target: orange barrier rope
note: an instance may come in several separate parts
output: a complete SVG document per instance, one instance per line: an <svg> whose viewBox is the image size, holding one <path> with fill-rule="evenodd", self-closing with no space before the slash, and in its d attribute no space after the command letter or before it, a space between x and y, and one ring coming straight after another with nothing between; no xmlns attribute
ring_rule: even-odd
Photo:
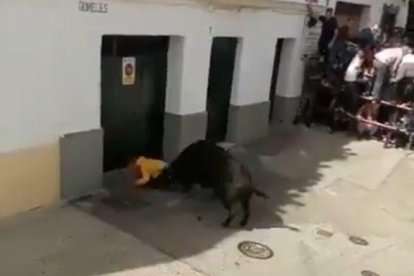
<svg viewBox="0 0 414 276"><path fill-rule="evenodd" d="M400 132L405 133L405 131L397 128L397 127L392 126L380 123L381 122L369 120L356 116L344 111L340 111L343 113L347 116L360 122L366 123L372 125L392 131L396 131Z"/></svg>
<svg viewBox="0 0 414 276"><path fill-rule="evenodd" d="M408 111L412 111L412 108L402 105L391 104L393 103L386 101L381 101L381 104L394 107L402 110ZM373 99L372 97L360 96L360 98L368 101L372 101Z"/></svg>

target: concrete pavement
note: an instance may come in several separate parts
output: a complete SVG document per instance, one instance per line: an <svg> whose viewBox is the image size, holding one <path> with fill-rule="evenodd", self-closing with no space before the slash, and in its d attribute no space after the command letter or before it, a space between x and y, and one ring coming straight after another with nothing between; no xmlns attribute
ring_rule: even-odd
<svg viewBox="0 0 414 276"><path fill-rule="evenodd" d="M184 263L177 261L135 238L77 209L67 206L67 207L46 211L37 211L23 217L2 222L0 229L0 275L18 276L29 275L33 276L56 275L64 276L69 275L87 276L94 275L161 275L165 276L174 275L202 275Z"/></svg>
<svg viewBox="0 0 414 276"><path fill-rule="evenodd" d="M189 196L171 192L141 191L133 193L129 190L115 194L127 205L102 202L100 196L89 198L55 210L39 211L0 224L0 244L4 250L0 250L0 275L82 275L254 275L325 276L338 275L345 276L360 275L365 270L374 272L379 275L414 276L414 255L413 206L408 199L413 195L410 179L414 179L414 170L410 170L414 160L406 151L391 149L385 150L379 142L355 141L344 134L329 135L319 131L300 128L273 136L243 147L234 147L231 151L252 168L254 181L272 197L266 202L256 198L252 203L252 218L248 228L242 230L236 225L229 229L220 228L220 223L226 216L224 209L206 191L195 191ZM237 244L246 240L258 241L269 246L274 252L273 258L266 260L250 259L238 251ZM109 185L123 186L122 174L109 177ZM365 247L349 241L349 236L357 236L369 242Z"/></svg>

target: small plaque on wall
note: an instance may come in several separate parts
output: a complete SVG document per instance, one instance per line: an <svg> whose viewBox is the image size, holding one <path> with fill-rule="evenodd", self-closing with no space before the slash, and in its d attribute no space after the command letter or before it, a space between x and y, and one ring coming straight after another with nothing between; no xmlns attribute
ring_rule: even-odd
<svg viewBox="0 0 414 276"><path fill-rule="evenodd" d="M122 60L122 84L125 85L133 85L135 84L136 74L136 62L135 57L124 57Z"/></svg>

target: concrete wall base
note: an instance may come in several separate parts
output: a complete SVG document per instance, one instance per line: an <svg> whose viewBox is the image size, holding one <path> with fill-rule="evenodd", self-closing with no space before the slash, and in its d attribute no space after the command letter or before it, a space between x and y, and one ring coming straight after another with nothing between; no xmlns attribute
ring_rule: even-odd
<svg viewBox="0 0 414 276"><path fill-rule="evenodd" d="M270 102L263 102L254 104L242 106L237 106L231 105L229 110L228 125L227 140L231 142L240 143L245 143L264 137L268 134L269 122L268 118L269 114Z"/></svg>
<svg viewBox="0 0 414 276"><path fill-rule="evenodd" d="M68 134L60 138L60 147L61 193L61 197L65 199L72 199L97 189L102 186L103 164L103 129L91 130L91 131Z"/></svg>
<svg viewBox="0 0 414 276"><path fill-rule="evenodd" d="M274 100L273 107L273 112L272 116L271 121L272 126L289 126L293 125L293 122L297 114L298 108L300 101L300 97L289 98L276 95Z"/></svg>
<svg viewBox="0 0 414 276"><path fill-rule="evenodd" d="M164 140L163 144L164 154L164 158L167 162L171 161L185 148L192 143L196 141L201 139L205 139L206 132L207 126L207 112L198 113L186 115L179 115L168 113L165 114L164 127Z"/></svg>

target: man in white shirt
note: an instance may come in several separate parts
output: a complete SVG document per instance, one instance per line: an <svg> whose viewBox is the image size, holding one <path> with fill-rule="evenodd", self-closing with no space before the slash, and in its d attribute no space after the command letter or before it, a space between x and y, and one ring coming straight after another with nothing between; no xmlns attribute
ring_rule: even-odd
<svg viewBox="0 0 414 276"><path fill-rule="evenodd" d="M414 78L414 55L412 54L407 54L403 59L397 71L395 78L394 78L390 81L395 83L400 81L405 78Z"/></svg>
<svg viewBox="0 0 414 276"><path fill-rule="evenodd" d="M395 85L394 89L395 89L397 100L403 102L401 103L406 103L413 102L414 98L414 91L412 87L414 76L414 54L409 54L404 57L397 71L395 78L391 79L391 83Z"/></svg>
<svg viewBox="0 0 414 276"><path fill-rule="evenodd" d="M375 99L381 99L381 93L383 88L384 82L389 80L389 76L395 76L400 65L403 59L407 54L411 54L412 52L411 48L407 46L403 46L401 47L384 49L376 54L374 61L374 66L376 70L376 80L373 89L372 94Z"/></svg>

